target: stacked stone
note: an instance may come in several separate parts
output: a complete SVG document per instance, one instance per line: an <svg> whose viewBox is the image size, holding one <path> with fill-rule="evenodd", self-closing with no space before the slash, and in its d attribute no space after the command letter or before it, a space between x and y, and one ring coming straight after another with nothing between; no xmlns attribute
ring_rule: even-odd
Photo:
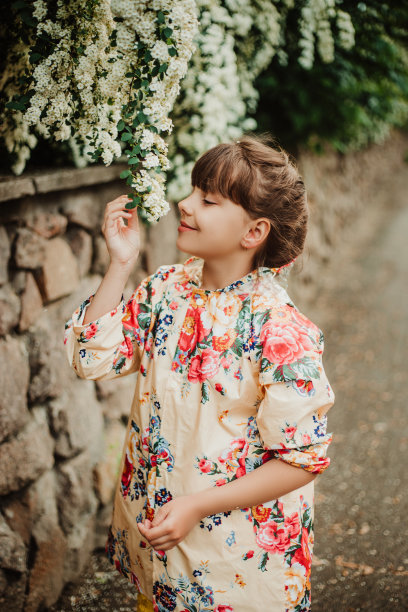
<svg viewBox="0 0 408 612"><path fill-rule="evenodd" d="M47 192L47 181L42 177L42 193L33 192L14 199L6 199L13 189L13 198L28 180L7 178L0 181L0 278L0 609L34 611L49 607L57 600L65 584L74 581L84 569L93 549L104 545L129 408L133 394L136 374L114 381L86 381L78 378L67 362L63 342L64 323L83 299L96 290L108 266L109 258L101 228L105 204L125 192L123 181ZM149 252L144 249L124 291L126 299L152 268L166 261L165 254L157 255L154 247L166 243L170 226L174 245L178 222L173 214L171 220L154 229ZM146 227L140 222L142 245L146 244ZM49 173L50 188L55 189L55 172ZM174 252L168 259L174 261Z"/></svg>

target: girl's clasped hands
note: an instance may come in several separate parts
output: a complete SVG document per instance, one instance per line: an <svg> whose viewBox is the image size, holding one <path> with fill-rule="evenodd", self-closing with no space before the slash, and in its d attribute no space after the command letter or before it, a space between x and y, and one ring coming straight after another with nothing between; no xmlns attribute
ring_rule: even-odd
<svg viewBox="0 0 408 612"><path fill-rule="evenodd" d="M197 504L193 501L192 497L187 495L175 498L159 507L153 520L145 519L144 523L136 523L141 534L155 550L165 551L172 548L184 539L197 522L202 518Z"/></svg>

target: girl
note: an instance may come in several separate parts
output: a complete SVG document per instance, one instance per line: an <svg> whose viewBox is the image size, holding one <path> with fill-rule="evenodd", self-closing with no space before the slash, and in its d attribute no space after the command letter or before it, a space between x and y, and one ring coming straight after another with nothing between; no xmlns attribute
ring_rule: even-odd
<svg viewBox="0 0 408 612"><path fill-rule="evenodd" d="M273 148L267 136L246 135L238 142L215 146L199 158L192 171L192 193L178 204L181 218L176 246L191 256L182 263L162 266L142 281L126 304L122 293L140 250L137 212L123 209L128 197L121 196L106 205L102 229L112 261L97 291L84 300L65 325L65 342L69 363L81 378L97 380L115 379L138 371L106 547L107 557L138 590L138 609L159 611L276 612L310 610L315 477L330 465L326 452L332 436L326 432L326 413L335 400L322 364L323 332L295 307L280 280L304 247L308 215L305 186L287 152Z"/></svg>

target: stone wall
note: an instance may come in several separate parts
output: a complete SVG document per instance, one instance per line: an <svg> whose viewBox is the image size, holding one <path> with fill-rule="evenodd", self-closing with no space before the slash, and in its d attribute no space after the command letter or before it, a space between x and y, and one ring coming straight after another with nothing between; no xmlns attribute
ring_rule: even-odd
<svg viewBox="0 0 408 612"><path fill-rule="evenodd" d="M106 203L126 192L125 183L117 178L125 165L115 164L109 167L58 170L17 178L0 176L0 351L2 367L0 371L0 605L2 609L33 611L51 606L57 599L66 583L75 580L81 573L93 549L104 545L129 406L132 398L136 374L114 381L88 381L78 378L67 362L63 346L63 325L80 302L96 290L108 265L108 252L100 230ZM407 171L404 159L408 146L407 135L395 133L386 143L346 157L327 152L322 158L303 152L298 160L308 191L312 215L305 256L293 277L291 292L304 304L315 298L324 266L331 258L341 256L342 243L357 219L388 206L398 186L398 177ZM156 226L147 230L141 222L142 252L124 293L126 300L141 280L162 264L182 261L189 256L176 250L177 217L174 210Z"/></svg>
<svg viewBox="0 0 408 612"><path fill-rule="evenodd" d="M0 608L6 610L35 610L49 607L56 601L64 585L80 575L94 547L103 546L126 423L135 382L134 375L117 381L96 382L79 379L68 365L63 347L63 324L83 299L96 290L108 265L109 258L105 241L100 231L106 203L126 192L126 184L117 177L126 165L118 164L108 167L44 172L20 178L0 176L0 352L2 367L0 371ZM139 260L124 291L125 299L153 267L159 265L156 250L145 245L158 243L146 238L150 231L140 222L143 245ZM177 258L170 245L162 255L162 262ZM165 224L176 235L178 227L173 213Z"/></svg>

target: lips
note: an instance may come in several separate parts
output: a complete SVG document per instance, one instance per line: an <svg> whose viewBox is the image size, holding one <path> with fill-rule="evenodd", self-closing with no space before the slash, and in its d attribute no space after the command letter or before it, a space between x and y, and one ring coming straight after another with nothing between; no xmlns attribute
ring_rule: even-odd
<svg viewBox="0 0 408 612"><path fill-rule="evenodd" d="M183 225L181 226L186 227L192 229L197 229L193 227L188 225L186 222L182 221L181 220L180 225Z"/></svg>

